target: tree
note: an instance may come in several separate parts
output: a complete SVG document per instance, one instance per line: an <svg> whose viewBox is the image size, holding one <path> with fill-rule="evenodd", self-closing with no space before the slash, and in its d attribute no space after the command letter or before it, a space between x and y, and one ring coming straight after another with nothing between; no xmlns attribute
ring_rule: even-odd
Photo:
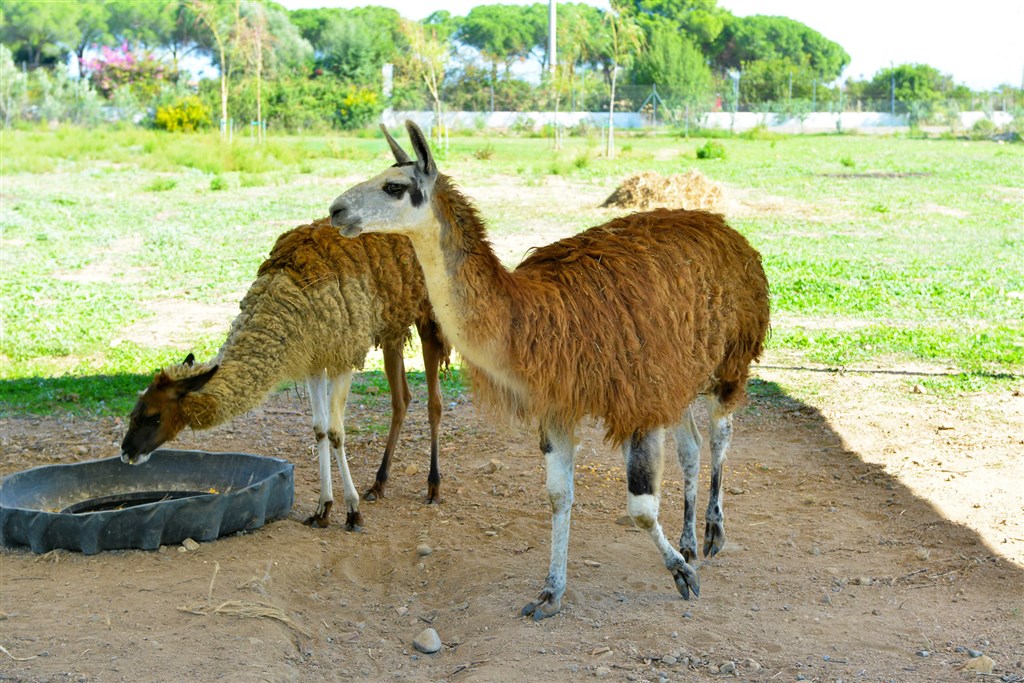
<svg viewBox="0 0 1024 683"><path fill-rule="evenodd" d="M2 10L2 25L0 29L0 41L9 46L13 54L14 62L26 62L29 68L35 69L43 65L52 65L64 60L70 51L79 43L82 33L78 26L79 10L78 3L60 3L43 0L5 0Z"/></svg>
<svg viewBox="0 0 1024 683"><path fill-rule="evenodd" d="M397 60L400 49L406 42L401 30L401 18L397 11L383 7L369 6L350 10L326 9L293 11L289 16L304 38L312 45L316 73L330 73L343 80L366 85L379 83L382 65Z"/></svg>
<svg viewBox="0 0 1024 683"><path fill-rule="evenodd" d="M230 4L209 0L187 0L190 8L200 22L205 25L212 40L211 48L215 49L220 73L221 127L222 135L226 134L226 127L228 123L228 82L230 77L231 63L229 59L237 26L239 22L240 0L235 0Z"/></svg>
<svg viewBox="0 0 1024 683"><path fill-rule="evenodd" d="M409 50L402 61L402 65L410 78L417 81L421 80L427 88L433 101L435 119L436 143L441 144L442 118L441 89L450 60L450 43L442 36L435 26L404 20L402 25L404 34L409 42Z"/></svg>
<svg viewBox="0 0 1024 683"><path fill-rule="evenodd" d="M528 6L495 4L474 6L459 27L457 39L463 43L477 49L481 55L492 67L492 79L497 80L498 65L503 65L506 79L513 62L527 58L537 44L538 22L537 12ZM547 22L545 18L543 24L546 30Z"/></svg>
<svg viewBox="0 0 1024 683"><path fill-rule="evenodd" d="M785 17L755 15L746 17L731 17L721 33L717 42L716 64L723 70L742 69L744 65L763 60L788 60L791 64L805 65L811 75L825 82L836 80L850 61L850 57L841 46L801 23Z"/></svg>
<svg viewBox="0 0 1024 683"><path fill-rule="evenodd" d="M607 62L606 71L609 77L611 91L609 103L609 115L605 154L608 159L615 159L614 132L614 119L615 91L618 72L620 66L627 68L644 46L644 33L631 14L627 13L629 8L613 0L611 8L604 14L604 42L602 53Z"/></svg>
<svg viewBox="0 0 1024 683"><path fill-rule="evenodd" d="M878 70L866 88L865 95L870 99L881 101L889 101L892 96L910 116L910 121L912 125L929 116L937 103L953 92L952 76L942 75L936 68L922 64L907 64Z"/></svg>
<svg viewBox="0 0 1024 683"><path fill-rule="evenodd" d="M632 0L630 4L636 17L659 17L671 20L685 34L699 46L703 52L708 52L722 31L730 15L726 10L717 7L717 0Z"/></svg>
<svg viewBox="0 0 1024 683"><path fill-rule="evenodd" d="M700 50L685 34L680 33L672 21L660 16L640 17L640 22L645 30L647 47L637 59L632 71L635 82L645 84L657 84L669 106L694 105L701 101L709 94L712 83L712 75Z"/></svg>

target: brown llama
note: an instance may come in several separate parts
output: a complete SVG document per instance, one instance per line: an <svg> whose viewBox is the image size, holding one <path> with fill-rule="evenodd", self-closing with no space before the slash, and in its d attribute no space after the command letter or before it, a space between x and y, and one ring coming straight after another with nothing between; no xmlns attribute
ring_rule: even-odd
<svg viewBox="0 0 1024 683"><path fill-rule="evenodd" d="M385 451L373 485L363 496L371 501L384 495L392 457L411 397L404 366L403 347L408 340L410 326L415 324L421 340L427 381L431 447L427 503L440 502L439 429L442 408L439 377L441 363L447 364L450 348L440 335L428 301L422 273L409 240L401 236L368 235L358 240L344 240L325 218L282 234L243 299L227 338L214 360L196 365L191 353L184 363L163 368L140 397L131 414L120 457L128 464L144 464L153 450L176 436L183 428L208 429L255 408L282 381L305 380L308 386L322 483L317 510L306 523L326 528L333 503L331 460L332 452L341 473L347 514L345 528L353 531L360 527L359 497L351 478L344 449L344 412L354 369L361 367L371 346L381 346L391 395L392 417Z"/></svg>
<svg viewBox="0 0 1024 683"><path fill-rule="evenodd" d="M732 412L744 401L750 363L760 356L769 325L769 292L758 252L719 215L700 211L658 210L626 216L533 251L513 272L504 268L488 243L483 222L473 204L438 170L422 132L411 121L406 123L417 158L413 161L384 130L397 164L344 192L330 206L332 222L346 236L377 232L408 235L424 270L429 296L444 334L463 357L481 401L505 414L538 419L552 515L550 571L538 598L521 611L537 620L558 613L565 588L577 425L586 414L603 418L608 441L623 448L628 480L627 509L635 524L648 531L683 597L699 596L699 576L689 562L696 562L695 501L700 442L690 405L702 391L709 394L712 477L703 548L705 556L717 554L725 541L721 500L722 466L732 433ZM672 427L686 483L684 522L679 553L667 541L658 520L665 428Z"/></svg>

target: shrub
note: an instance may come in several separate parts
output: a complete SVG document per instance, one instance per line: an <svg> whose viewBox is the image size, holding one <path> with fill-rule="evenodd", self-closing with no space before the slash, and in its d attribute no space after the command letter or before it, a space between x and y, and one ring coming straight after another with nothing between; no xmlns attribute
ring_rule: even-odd
<svg viewBox="0 0 1024 683"><path fill-rule="evenodd" d="M488 144L483 147L476 149L473 153L474 158L483 161L490 160L493 156L495 152L494 145Z"/></svg>
<svg viewBox="0 0 1024 683"><path fill-rule="evenodd" d="M976 121L971 127L969 137L973 140L982 140L992 138L997 132L997 127L989 118L983 118Z"/></svg>
<svg viewBox="0 0 1024 683"><path fill-rule="evenodd" d="M155 179L143 188L145 191L158 192L168 191L176 187L178 181L171 179Z"/></svg>
<svg viewBox="0 0 1024 683"><path fill-rule="evenodd" d="M224 190L228 188L228 183L223 177L219 176L215 176L211 181L210 186L210 191L217 191Z"/></svg>
<svg viewBox="0 0 1024 683"><path fill-rule="evenodd" d="M369 88L349 85L347 92L341 101L337 114L338 125L343 129L350 130L365 128L373 123L379 116L383 109L377 92Z"/></svg>
<svg viewBox="0 0 1024 683"><path fill-rule="evenodd" d="M724 159L726 155L725 147L719 142L712 140L707 140L703 146L697 148L696 155L698 159Z"/></svg>
<svg viewBox="0 0 1024 683"><path fill-rule="evenodd" d="M197 96L189 95L178 99L170 104L158 107L155 115L154 126L172 132L195 132L200 128L210 125L211 120L209 110Z"/></svg>

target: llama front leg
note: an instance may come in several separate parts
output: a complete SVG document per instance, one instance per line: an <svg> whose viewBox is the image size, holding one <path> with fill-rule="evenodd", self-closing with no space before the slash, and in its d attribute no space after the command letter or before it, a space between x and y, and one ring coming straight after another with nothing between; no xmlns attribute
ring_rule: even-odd
<svg viewBox="0 0 1024 683"><path fill-rule="evenodd" d="M420 333L423 349L423 354L428 393L428 415L430 430L430 470L428 475L427 504L437 504L441 503L440 487L441 477L439 467L439 448L440 424L442 412L442 399L439 376L441 363L445 354L442 343L436 336L436 325L430 323L432 334Z"/></svg>
<svg viewBox="0 0 1024 683"><path fill-rule="evenodd" d="M553 427L541 428L540 446L546 461L546 483L549 500L552 510L552 531L549 573L544 586L537 599L522 608L522 616L531 616L537 621L560 612L561 599L566 587L567 559L571 512L574 496L574 486L573 482L576 445L573 432Z"/></svg>
<svg viewBox="0 0 1024 683"><path fill-rule="evenodd" d="M330 399L330 423L328 439L342 478L346 515L345 530L350 531L361 531L362 518L358 508L359 496L350 473L344 446L345 437L344 418L347 400L354 371L348 370L331 380Z"/></svg>
<svg viewBox="0 0 1024 683"><path fill-rule="evenodd" d="M634 523L639 527L646 530L663 556L665 565L672 575L677 588L684 599L688 599L691 591L695 597L699 597L699 578L696 571L688 564L684 557L669 544L658 521L660 486L663 467L664 429L657 428L645 434L637 432L623 445L628 485L627 510Z"/></svg>
<svg viewBox="0 0 1024 683"><path fill-rule="evenodd" d="M679 543L680 551L688 564L694 566L698 558L696 530L696 498L700 459L701 437L693 417L691 404L686 410L681 421L674 429L678 460L684 476L684 510L683 525Z"/></svg>
<svg viewBox="0 0 1024 683"><path fill-rule="evenodd" d="M382 350L385 370L389 385L391 400L391 422L385 449L374 483L362 496L370 502L383 497L388 479L391 462L411 398L405 371L402 343L398 341L385 344Z"/></svg>
<svg viewBox="0 0 1024 683"><path fill-rule="evenodd" d="M724 409L718 401L713 398L708 398L708 405L711 459L712 468L709 500L706 516L706 527L704 536L703 553L704 557L714 557L723 547L725 542L724 515L721 496L723 472L723 466L733 434L732 413Z"/></svg>

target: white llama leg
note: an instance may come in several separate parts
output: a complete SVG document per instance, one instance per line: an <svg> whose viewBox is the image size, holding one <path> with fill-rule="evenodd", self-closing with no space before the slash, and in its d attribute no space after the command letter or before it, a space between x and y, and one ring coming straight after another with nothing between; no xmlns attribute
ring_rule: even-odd
<svg viewBox="0 0 1024 683"><path fill-rule="evenodd" d="M726 459L733 432L732 413L724 410L719 402L712 396L707 399L709 422L711 461L712 466L709 501L706 516L706 525L703 548L703 556L712 557L720 551L725 544L724 515L721 497L723 470L723 464Z"/></svg>
<svg viewBox="0 0 1024 683"><path fill-rule="evenodd" d="M315 514L305 521L308 524L315 527L328 527L331 509L333 505L333 495L331 473L330 446L328 441L329 409L329 388L326 371L307 378L306 382L309 393L312 415L312 419L320 472L320 494L318 506Z"/></svg>
<svg viewBox="0 0 1024 683"><path fill-rule="evenodd" d="M664 429L657 428L645 434L636 433L623 446L628 481L627 511L636 525L646 530L663 556L665 565L672 575L678 591L687 600L691 591L699 598L699 578L696 572L667 540L658 521L660 487L663 464L664 440Z"/></svg>
<svg viewBox="0 0 1024 683"><path fill-rule="evenodd" d="M328 432L328 440L342 477L344 500L346 507L346 516L345 529L351 531L361 531L361 515L358 508L359 495L354 485L348 466L344 446L345 437L344 420L346 405L354 371L349 370L332 379L330 383L330 420Z"/></svg>
<svg viewBox="0 0 1024 683"><path fill-rule="evenodd" d="M686 410L680 423L675 426L674 431L678 460L684 476L684 510L683 525L679 543L680 551L688 564L694 565L697 560L696 513L696 499L700 460L701 437L693 416L691 404Z"/></svg>
<svg viewBox="0 0 1024 683"><path fill-rule="evenodd" d="M567 563L571 510L574 498L574 460L577 447L574 434L570 431L549 426L541 429L540 445L546 460L547 490L552 512L551 556L548 576L538 599L526 605L521 612L525 616L533 616L534 620L540 620L560 612L560 603L566 587Z"/></svg>

